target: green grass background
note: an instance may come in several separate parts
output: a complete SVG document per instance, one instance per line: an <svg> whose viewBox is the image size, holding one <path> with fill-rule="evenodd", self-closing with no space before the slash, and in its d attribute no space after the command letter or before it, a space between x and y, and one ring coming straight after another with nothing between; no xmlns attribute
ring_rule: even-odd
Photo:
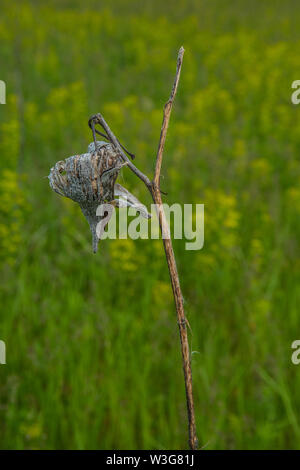
<svg viewBox="0 0 300 470"><path fill-rule="evenodd" d="M298 1L245 0L159 1L58 1L38 2L1 0L0 35L0 79L7 83L7 105L0 105L0 275L0 338L7 344L7 365L0 365L0 447L8 449L183 449L187 447L186 409L178 332L171 291L161 241L149 240L105 240L96 256L92 254L89 229L78 207L50 191L46 176L54 162L84 151L92 138L86 122L90 114L101 111L123 144L137 155L136 163L143 171L152 174L163 109L174 75L177 51L182 44L186 49L180 85L167 139L163 168L162 190L169 192L164 202L205 203L205 245L201 251L185 251L183 239L174 242L188 319L193 331L191 338L196 415L200 445L210 449L296 449L300 447L299 405L300 369L291 363L291 343L300 336L299 320L300 108L291 104L291 82L300 78L300 15ZM126 169L118 180L147 204L151 202L142 184Z"/></svg>

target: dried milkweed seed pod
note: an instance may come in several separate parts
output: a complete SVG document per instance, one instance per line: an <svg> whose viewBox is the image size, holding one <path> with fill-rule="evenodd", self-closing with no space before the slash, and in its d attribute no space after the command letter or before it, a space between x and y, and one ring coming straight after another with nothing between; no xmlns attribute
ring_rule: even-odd
<svg viewBox="0 0 300 470"><path fill-rule="evenodd" d="M97 225L102 217L96 215L97 207L101 204L112 204L118 207L130 206L134 207L145 217L150 217L144 205L140 202L124 188L120 185L116 185L116 192L115 189L115 183L120 170L125 164L112 144L101 141L97 141L97 150L92 142L88 147L88 153L72 156L64 160L58 162L51 168L49 176L50 187L56 192L62 196L68 197L79 204L83 213L89 224L91 230L93 242L93 252L97 251L99 239L96 231ZM115 200L115 194L121 198Z"/></svg>

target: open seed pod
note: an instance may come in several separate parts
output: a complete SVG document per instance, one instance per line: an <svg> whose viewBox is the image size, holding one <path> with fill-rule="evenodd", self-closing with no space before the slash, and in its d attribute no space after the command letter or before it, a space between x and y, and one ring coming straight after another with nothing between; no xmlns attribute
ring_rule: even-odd
<svg viewBox="0 0 300 470"><path fill-rule="evenodd" d="M88 149L88 153L72 156L62 161L57 162L53 168L51 168L49 176L50 187L56 192L61 195L71 199L79 204L83 213L89 224L92 233L93 241L93 251L97 252L98 240L96 233L96 227L100 219L96 214L97 207L101 204L111 202L114 198L114 185L119 172L123 165L122 159L117 153L111 144L104 142L97 142L97 152L94 143L90 144Z"/></svg>
<svg viewBox="0 0 300 470"><path fill-rule="evenodd" d="M120 185L116 185L116 195L120 196L120 200L115 200L115 183L120 170L125 165L121 157L113 146L109 143L101 141L97 141L97 149L95 152L95 146L92 142L88 148L88 153L72 156L64 160L58 162L51 169L48 177L51 188L56 192L62 196L68 197L79 204L83 213L89 224L92 235L93 247L94 254L97 251L99 239L96 232L97 224L101 221L101 217L96 215L97 207L101 204L113 202L115 206L124 207L124 205L134 207L145 217L150 217L144 205L140 202L124 188Z"/></svg>

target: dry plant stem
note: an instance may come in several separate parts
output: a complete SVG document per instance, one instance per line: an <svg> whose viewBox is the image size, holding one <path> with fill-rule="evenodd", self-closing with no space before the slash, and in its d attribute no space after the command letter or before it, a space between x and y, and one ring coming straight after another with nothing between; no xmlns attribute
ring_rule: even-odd
<svg viewBox="0 0 300 470"><path fill-rule="evenodd" d="M198 446L198 441L196 433L196 428L194 406L192 383L192 375L190 355L187 331L187 322L184 311L183 300L174 252L171 237L167 237L163 236L163 242L171 280L176 309L180 335L186 393L189 429L189 444L191 449L196 450ZM178 54L176 75L170 97L164 108L163 120L158 148L155 168L155 172L152 184L151 194L158 210L160 227L163 235L169 231L168 223L166 219L162 203L160 187L160 174L163 154L168 126L174 100L177 90L179 81L184 51L182 47Z"/></svg>
<svg viewBox="0 0 300 470"><path fill-rule="evenodd" d="M189 432L189 445L192 450L196 450L198 446L198 441L196 433L196 428L194 406L192 382L192 375L190 355L187 331L187 322L184 311L183 300L178 273L171 238L163 238L164 249L168 265L169 271L175 303L181 343L181 347L185 385L187 405ZM159 217L159 221L162 233L166 233L169 229L163 208L161 194L159 188L154 188L153 186L152 195L153 199L158 209Z"/></svg>
<svg viewBox="0 0 300 470"><path fill-rule="evenodd" d="M89 122L94 121L95 124L100 124L106 132L107 135L110 141L118 150L120 154L124 161L131 170L142 180L149 190L152 186L152 184L148 177L141 172L130 160L124 152L118 140L115 136L111 130L103 117L100 113L98 113L90 118Z"/></svg>
<svg viewBox="0 0 300 470"><path fill-rule="evenodd" d="M169 121L175 96L177 91L180 75L184 51L183 47L181 47L178 54L176 74L170 97L165 105L164 110L163 120L158 148L153 182L145 175L131 162L123 151L117 138L116 138L101 114L97 114L91 117L89 124L92 120L96 124L100 124L105 131L109 139L118 150L129 168L144 182L150 192L157 209L160 227L163 237L163 243L169 271L175 303L180 336L184 375L187 405L189 430L189 445L192 450L196 450L198 446L198 441L196 433L196 428L192 384L192 379L191 362L187 331L187 322L184 311L183 300L172 242L169 232L169 228L163 207L160 186L160 175L164 148Z"/></svg>

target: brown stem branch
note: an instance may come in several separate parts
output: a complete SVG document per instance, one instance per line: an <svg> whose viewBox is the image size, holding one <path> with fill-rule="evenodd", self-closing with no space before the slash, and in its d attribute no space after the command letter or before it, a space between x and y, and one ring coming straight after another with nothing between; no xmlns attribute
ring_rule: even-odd
<svg viewBox="0 0 300 470"><path fill-rule="evenodd" d="M122 158L127 164L128 167L142 180L150 191L152 184L148 177L139 170L130 160L124 152L121 146L119 140L115 136L108 125L103 116L99 112L97 114L91 117L89 121L89 126L92 121L96 124L100 124L105 131L110 141L118 150Z"/></svg>
<svg viewBox="0 0 300 470"><path fill-rule="evenodd" d="M193 396L191 363L187 331L187 321L185 315L182 295L173 247L171 238L163 234L168 234L169 229L162 203L161 192L157 186L154 185L151 193L157 209L161 231L163 235L163 243L169 271L176 309L181 343L181 347L185 385L188 415L189 435L189 445L192 450L196 450L198 446L198 441L196 433L196 427Z"/></svg>
<svg viewBox="0 0 300 470"><path fill-rule="evenodd" d="M180 77L181 68L183 59L184 52L184 48L181 47L178 54L177 64L177 68L175 78L172 89L169 99L165 105L164 110L163 120L160 137L157 154L154 176L153 182L158 188L160 185L160 181L159 183L162 161L163 153L169 122L173 104L176 94Z"/></svg>
<svg viewBox="0 0 300 470"><path fill-rule="evenodd" d="M162 233L163 243L170 276L177 315L177 319L179 328L185 385L188 415L189 435L189 445L192 450L196 450L198 446L198 441L196 433L196 429L192 383L192 375L190 354L187 331L187 321L185 315L182 295L177 267L168 225L163 206L160 188L160 175L164 148L168 126L172 109L178 86L183 58L184 52L183 46L181 47L178 54L176 75L170 96L164 108L163 120L158 148L154 176L152 181L144 174L131 162L123 151L117 138L116 138L101 114L99 113L91 117L89 124L90 126L91 121L102 126L111 142L117 149L129 168L144 182L150 192L157 209L160 227Z"/></svg>
<svg viewBox="0 0 300 470"><path fill-rule="evenodd" d="M180 336L186 394L189 429L189 444L191 449L196 450L198 446L198 441L196 433L196 427L193 396L191 363L188 339L187 330L187 321L185 315L181 289L171 237L163 236L169 232L169 228L163 207L160 186L160 175L164 148L168 126L173 104L178 86L183 58L184 52L183 46L181 47L178 54L176 75L170 97L165 105L164 110L163 120L158 148L156 162L154 177L152 183L152 188L151 193L158 212L160 226L162 231L164 248L169 270L176 310Z"/></svg>

